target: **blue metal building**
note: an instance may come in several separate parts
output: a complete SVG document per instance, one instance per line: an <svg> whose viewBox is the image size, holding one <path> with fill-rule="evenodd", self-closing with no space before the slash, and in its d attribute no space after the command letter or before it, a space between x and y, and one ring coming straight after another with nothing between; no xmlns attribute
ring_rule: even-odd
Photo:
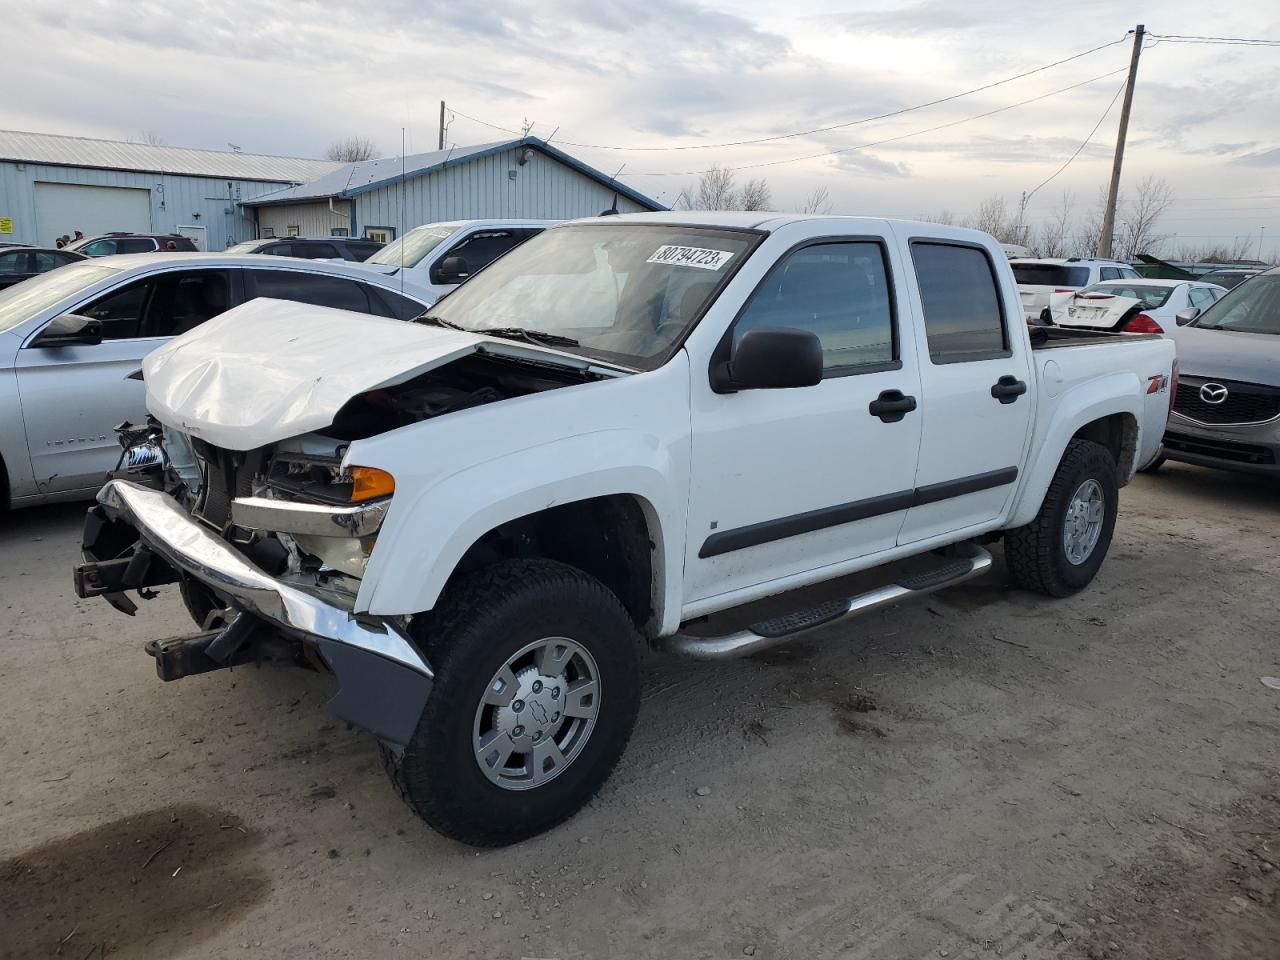
<svg viewBox="0 0 1280 960"><path fill-rule="evenodd" d="M243 199L243 206L255 212L260 236L291 236L343 235L372 237L386 242L419 224L458 219L499 218L560 219L594 215L612 207L616 198L619 213L662 210L664 206L540 139L526 138L454 148L415 155L349 163L309 183Z"/></svg>
<svg viewBox="0 0 1280 960"><path fill-rule="evenodd" d="M150 233L180 233L193 237L201 249L216 250L255 236L252 211L240 205L245 201L323 176L341 165L336 162L153 145L14 131L0 131L0 240L52 246L58 236L80 230L89 235L117 230Z"/></svg>

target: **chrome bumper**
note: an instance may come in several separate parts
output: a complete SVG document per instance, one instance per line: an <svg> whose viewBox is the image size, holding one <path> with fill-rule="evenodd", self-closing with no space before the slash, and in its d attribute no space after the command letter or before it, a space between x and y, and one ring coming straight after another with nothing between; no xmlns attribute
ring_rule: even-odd
<svg viewBox="0 0 1280 960"><path fill-rule="evenodd" d="M259 497L243 497L232 500L232 520L236 525L249 529L291 534L334 537L364 537L377 533L389 507L388 499L348 506L336 506L276 500Z"/></svg>
<svg viewBox="0 0 1280 960"><path fill-rule="evenodd" d="M405 634L391 623L361 620L332 599L319 597L263 572L224 540L192 519L173 498L160 491L117 478L106 483L96 498L108 513L131 524L148 547L175 568L205 584L237 608L255 614L286 632L378 655L414 671L429 680L434 676L430 667Z"/></svg>

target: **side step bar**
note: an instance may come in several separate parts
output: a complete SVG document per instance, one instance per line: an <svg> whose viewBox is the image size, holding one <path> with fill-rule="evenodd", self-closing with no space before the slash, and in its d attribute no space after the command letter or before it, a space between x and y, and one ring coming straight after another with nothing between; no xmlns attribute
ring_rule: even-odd
<svg viewBox="0 0 1280 960"><path fill-rule="evenodd" d="M837 600L754 624L743 630L721 636L703 637L679 633L658 640L658 644L668 652L696 659L713 660L747 656L775 646L815 628L855 617L908 598L919 597L982 575L990 570L993 560L989 552L977 544L959 544L942 565L934 569L904 577L895 583L848 598Z"/></svg>

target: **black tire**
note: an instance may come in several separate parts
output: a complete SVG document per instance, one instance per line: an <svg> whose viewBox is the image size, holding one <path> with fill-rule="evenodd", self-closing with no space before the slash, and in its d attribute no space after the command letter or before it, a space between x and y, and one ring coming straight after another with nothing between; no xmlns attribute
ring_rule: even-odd
<svg viewBox="0 0 1280 960"><path fill-rule="evenodd" d="M1164 455L1160 455L1150 463L1141 469L1139 472L1144 473L1156 473L1168 461Z"/></svg>
<svg viewBox="0 0 1280 960"><path fill-rule="evenodd" d="M1013 580L1018 586L1054 597L1065 597L1081 590L1091 582L1103 563L1113 535L1118 503L1117 465L1109 451L1097 442L1076 439L1069 443L1038 513L1030 523L1009 532L1005 538L1005 561ZM1095 480L1101 487L1104 505L1102 527L1095 545L1083 562L1076 564L1069 561L1064 542L1068 508L1076 491L1089 480Z"/></svg>
<svg viewBox="0 0 1280 960"><path fill-rule="evenodd" d="M208 616L215 611L222 610L225 606L212 591L199 582L189 579L184 579L179 582L179 589L184 605L195 624L202 630L211 629L219 625L220 618L211 622Z"/></svg>
<svg viewBox="0 0 1280 960"><path fill-rule="evenodd" d="M381 744L384 766L396 790L416 814L441 834L474 846L501 846L525 840L568 819L593 797L613 770L630 737L639 707L641 636L617 597L597 580L575 568L545 560L506 561L473 574L452 588L421 629L419 640L435 673L433 688L414 733L403 751ZM577 756L545 784L521 790L508 789L494 783L481 769L472 747L477 711L488 685L509 658L529 644L546 637L567 637L586 648L598 667L600 687L595 724Z"/></svg>

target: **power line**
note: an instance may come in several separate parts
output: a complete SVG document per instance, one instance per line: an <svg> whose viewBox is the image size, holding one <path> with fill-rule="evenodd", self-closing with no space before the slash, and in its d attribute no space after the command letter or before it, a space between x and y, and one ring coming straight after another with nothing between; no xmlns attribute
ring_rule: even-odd
<svg viewBox="0 0 1280 960"><path fill-rule="evenodd" d="M721 168L730 171L736 171L768 167L839 155L903 140L985 118L1052 97L1125 72L1129 68L1122 68L1043 94L975 115L903 134L839 149L785 159ZM631 176L699 176L710 171L704 169L694 171L634 173Z"/></svg>
<svg viewBox="0 0 1280 960"><path fill-rule="evenodd" d="M1263 46L1280 46L1280 40L1257 38L1240 38L1185 35L1164 35L1153 33L1148 34L1159 42L1224 44Z"/></svg>
<svg viewBox="0 0 1280 960"><path fill-rule="evenodd" d="M764 137L710 144L655 146L625 146L593 144L561 140L564 145L587 149L632 152L655 152L718 149L760 144L814 135L891 118L946 103L1016 81L1098 52L1126 41L1128 34L1122 38L1111 41L1019 74L938 99L876 115L805 130ZM454 111L457 116L502 132L515 135L517 131Z"/></svg>
<svg viewBox="0 0 1280 960"><path fill-rule="evenodd" d="M1086 138L1075 151L1057 170L1023 197L1023 208L1037 192L1064 171L1085 148L1090 142L1109 114L1125 88L1125 84L1121 84L1099 119Z"/></svg>

